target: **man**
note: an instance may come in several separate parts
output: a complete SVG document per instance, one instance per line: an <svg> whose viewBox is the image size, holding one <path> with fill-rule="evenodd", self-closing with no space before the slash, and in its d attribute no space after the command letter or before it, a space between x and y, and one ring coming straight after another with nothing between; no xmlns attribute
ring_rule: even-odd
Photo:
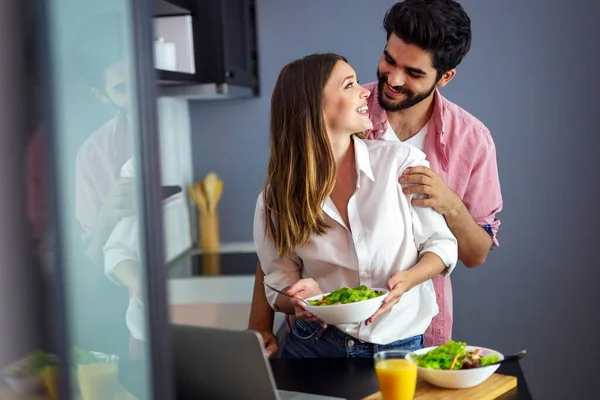
<svg viewBox="0 0 600 400"><path fill-rule="evenodd" d="M76 216L82 228L82 236L86 245L85 254L95 263L104 268L104 246L118 223L122 218L135 215L135 190L133 178L121 176L122 167L134 156L134 132L131 128L131 103L129 67L126 61L124 46L124 16L116 11L95 16L86 22L80 30L76 42L74 59L83 79L89 86L93 95L102 103L109 105L116 110L116 115L93 132L78 151L76 162ZM129 314L132 303L136 303L140 290L139 266L134 256L130 256L112 270L109 277L115 282L126 286L130 294L127 322L130 329ZM130 336L130 357L137 358L143 356L141 344L134 336Z"/></svg>
<svg viewBox="0 0 600 400"><path fill-rule="evenodd" d="M496 234L500 223L496 217L502 206L494 143L488 129L474 117L442 96L436 88L446 86L456 74L456 68L470 49L471 39L470 19L461 6L453 0L407 0L396 4L385 14L384 24L387 34L387 43L378 65L377 82L365 85L371 92L368 103L373 129L365 133L369 139L399 140L419 148L425 152L432 168L419 167L407 170L399 180L406 193L421 193L426 197L413 200L415 205L434 208L444 216L459 245L459 258L466 267L471 268L483 264L492 246L497 246ZM438 277L433 279L439 311L424 336L425 346L440 345L450 339L453 321L451 279ZM274 354L278 346L272 332L273 312L266 301L262 284L264 275L259 265L257 271L249 329L258 330L263 336L268 355Z"/></svg>
<svg viewBox="0 0 600 400"><path fill-rule="evenodd" d="M76 163L76 215L82 227L88 257L102 266L103 260L102 249L114 227L121 218L134 212L133 188L132 179L120 178L121 167L133 156L133 137L129 119L130 100L128 67L124 56L122 35L123 17L117 12L99 15L91 19L81 28L76 47L76 62L84 80L89 84L92 94L103 103L113 106L117 111L116 115L101 126L88 138L78 151Z"/></svg>

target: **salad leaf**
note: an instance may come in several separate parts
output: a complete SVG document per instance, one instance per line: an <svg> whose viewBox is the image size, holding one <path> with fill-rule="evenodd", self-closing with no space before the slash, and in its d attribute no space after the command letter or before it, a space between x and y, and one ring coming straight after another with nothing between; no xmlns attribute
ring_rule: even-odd
<svg viewBox="0 0 600 400"><path fill-rule="evenodd" d="M492 355L490 356L486 356L481 358L481 365L482 367L497 362L499 358L498 357L497 355Z"/></svg>
<svg viewBox="0 0 600 400"><path fill-rule="evenodd" d="M76 346L71 348L70 353L70 357L71 365L75 365L90 364L96 362L96 356L91 352L82 348Z"/></svg>
<svg viewBox="0 0 600 400"><path fill-rule="evenodd" d="M28 355L28 365L31 372L38 374L42 373L46 367L56 365L56 361L47 353L42 350L37 350Z"/></svg>
<svg viewBox="0 0 600 400"><path fill-rule="evenodd" d="M325 296L320 300L309 300L308 303L315 306L352 303L371 299L382 295L385 293L373 290L364 285L352 288L346 287L336 290Z"/></svg>
<svg viewBox="0 0 600 400"><path fill-rule="evenodd" d="M466 354L466 343L462 342L457 342L450 340L449 342L436 348L425 354L417 356L415 360L420 367L435 369L449 370L455 358L456 357L460 358ZM457 360L453 369L459 369L462 367L462 363Z"/></svg>
<svg viewBox="0 0 600 400"><path fill-rule="evenodd" d="M498 361L498 356L494 355L484 356L479 354L479 350L469 351L466 348L466 343L451 340L445 344L438 347L425 354L414 357L415 361L419 367L441 370L456 370L483 367Z"/></svg>

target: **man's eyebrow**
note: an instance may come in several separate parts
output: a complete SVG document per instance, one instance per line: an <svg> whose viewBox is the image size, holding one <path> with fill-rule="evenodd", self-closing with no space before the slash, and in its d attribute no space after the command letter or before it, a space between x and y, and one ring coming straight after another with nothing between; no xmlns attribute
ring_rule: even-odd
<svg viewBox="0 0 600 400"><path fill-rule="evenodd" d="M407 70L417 75L425 75L428 74L424 71L418 68L412 67L405 67L406 69Z"/></svg>
<svg viewBox="0 0 600 400"><path fill-rule="evenodd" d="M420 68L412 67L408 67L408 65L405 69L413 74L423 76L428 74ZM387 50L384 50L384 53L387 58L395 65L397 65L397 63L395 60Z"/></svg>
<svg viewBox="0 0 600 400"><path fill-rule="evenodd" d="M394 65L397 64L395 60L391 55L385 48L384 51L383 51L386 57L393 62Z"/></svg>

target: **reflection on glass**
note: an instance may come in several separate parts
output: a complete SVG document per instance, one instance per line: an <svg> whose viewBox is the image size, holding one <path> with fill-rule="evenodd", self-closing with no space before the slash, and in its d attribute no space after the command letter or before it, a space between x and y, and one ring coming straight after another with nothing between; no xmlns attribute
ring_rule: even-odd
<svg viewBox="0 0 600 400"><path fill-rule="evenodd" d="M58 165L58 191L60 218L60 242L65 272L68 334L70 353L71 391L79 398L85 400L112 399L116 394L147 398L149 375L147 363L146 326L143 277L145 265L140 255L137 166L137 139L139 134L135 113L135 89L131 78L132 32L129 2L114 0L100 2L88 0L57 0L49 3L52 63L54 135Z"/></svg>
<svg viewBox="0 0 600 400"><path fill-rule="evenodd" d="M85 360L80 360L73 366L76 370L80 393L83 400L91 400L114 399L120 390L118 381L119 361L118 356L105 354L94 352L89 352Z"/></svg>

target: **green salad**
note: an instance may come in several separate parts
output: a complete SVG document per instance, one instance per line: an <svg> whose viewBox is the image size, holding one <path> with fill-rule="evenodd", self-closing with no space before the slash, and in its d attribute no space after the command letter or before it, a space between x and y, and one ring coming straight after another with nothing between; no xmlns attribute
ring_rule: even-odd
<svg viewBox="0 0 600 400"><path fill-rule="evenodd" d="M449 342L434 349L424 354L413 357L418 366L425 368L440 370L457 370L483 367L499 360L497 355L484 356L479 353L479 349L472 351L466 350L467 343L450 340Z"/></svg>
<svg viewBox="0 0 600 400"><path fill-rule="evenodd" d="M309 300L308 303L314 306L319 306L339 304L344 304L358 302L378 297L384 294L384 292L377 291L370 289L364 285L353 288L345 287L334 291L325 296L320 300Z"/></svg>

